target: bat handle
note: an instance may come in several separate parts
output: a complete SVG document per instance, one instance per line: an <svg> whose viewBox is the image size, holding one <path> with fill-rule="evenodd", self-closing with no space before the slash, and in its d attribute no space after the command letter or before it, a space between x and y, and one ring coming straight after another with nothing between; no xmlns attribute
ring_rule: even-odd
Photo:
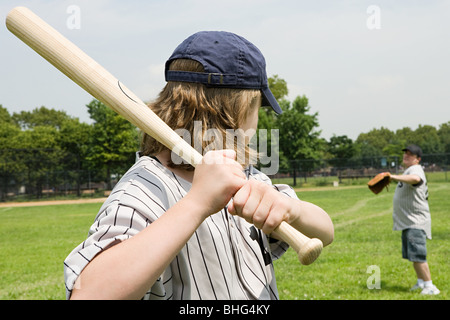
<svg viewBox="0 0 450 320"><path fill-rule="evenodd" d="M315 261L319 256L323 248L323 244L322 241L316 238L310 238L304 235L286 222L283 221L274 231L283 241L287 243L297 252L300 263L304 265L308 265Z"/></svg>

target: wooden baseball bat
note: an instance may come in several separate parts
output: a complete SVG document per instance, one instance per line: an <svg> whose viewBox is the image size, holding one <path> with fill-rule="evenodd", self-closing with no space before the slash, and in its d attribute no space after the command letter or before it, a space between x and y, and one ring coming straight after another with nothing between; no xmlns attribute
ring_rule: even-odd
<svg viewBox="0 0 450 320"><path fill-rule="evenodd" d="M105 69L57 31L27 8L23 7L16 7L9 12L6 19L6 26L11 32L55 67L93 96L145 132L176 153L183 159L194 166L201 162L203 156L176 133L164 122L143 102ZM280 238L287 243L298 253L299 261L305 265L312 263L321 253L323 245L319 239L310 239L284 221L274 230Z"/></svg>

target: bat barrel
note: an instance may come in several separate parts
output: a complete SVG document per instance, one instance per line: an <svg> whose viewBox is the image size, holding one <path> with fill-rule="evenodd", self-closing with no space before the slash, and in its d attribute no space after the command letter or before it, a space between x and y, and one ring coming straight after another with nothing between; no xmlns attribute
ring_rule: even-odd
<svg viewBox="0 0 450 320"><path fill-rule="evenodd" d="M23 7L16 7L9 12L6 19L6 26L10 31L55 67L98 100L102 102L136 126L172 150L176 147L179 151L179 156L190 164L198 164L203 157L168 126L155 114L135 95L99 64L61 34L27 8Z"/></svg>

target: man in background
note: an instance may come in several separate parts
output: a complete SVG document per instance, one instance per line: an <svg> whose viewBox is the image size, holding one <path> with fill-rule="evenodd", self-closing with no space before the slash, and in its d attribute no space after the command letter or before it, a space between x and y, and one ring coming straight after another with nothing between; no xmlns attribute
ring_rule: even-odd
<svg viewBox="0 0 450 320"><path fill-rule="evenodd" d="M434 295L440 293L439 289L432 283L430 271L427 259L426 238L431 239L431 217L428 202L428 190L426 177L421 165L419 165L422 155L422 151L420 147L416 145L410 145L403 150L403 164L407 167L402 175L391 175L391 179L398 182L393 199L393 230L402 230L402 257L412 262L418 280L411 290L417 290L421 289L422 294Z"/></svg>

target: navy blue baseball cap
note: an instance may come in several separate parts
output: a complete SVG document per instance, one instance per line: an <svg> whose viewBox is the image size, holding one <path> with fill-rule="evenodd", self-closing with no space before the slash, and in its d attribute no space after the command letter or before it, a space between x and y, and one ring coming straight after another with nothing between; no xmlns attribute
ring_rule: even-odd
<svg viewBox="0 0 450 320"><path fill-rule="evenodd" d="M262 106L271 106L277 114L281 114L282 110L269 88L267 79L265 59L259 49L251 43L242 37L232 33L221 31L202 31L192 35L182 42L175 50L166 63L165 68L165 77L166 81L175 81L201 83L211 87L235 88L244 89L258 89L262 91ZM195 72L177 71L169 70L170 63L176 59L189 59L197 61L203 65L205 72Z"/></svg>
<svg viewBox="0 0 450 320"><path fill-rule="evenodd" d="M408 146L405 148L401 150L404 151L409 151L413 154L421 158L422 158L423 153L421 148L418 146L414 144L412 144Z"/></svg>

